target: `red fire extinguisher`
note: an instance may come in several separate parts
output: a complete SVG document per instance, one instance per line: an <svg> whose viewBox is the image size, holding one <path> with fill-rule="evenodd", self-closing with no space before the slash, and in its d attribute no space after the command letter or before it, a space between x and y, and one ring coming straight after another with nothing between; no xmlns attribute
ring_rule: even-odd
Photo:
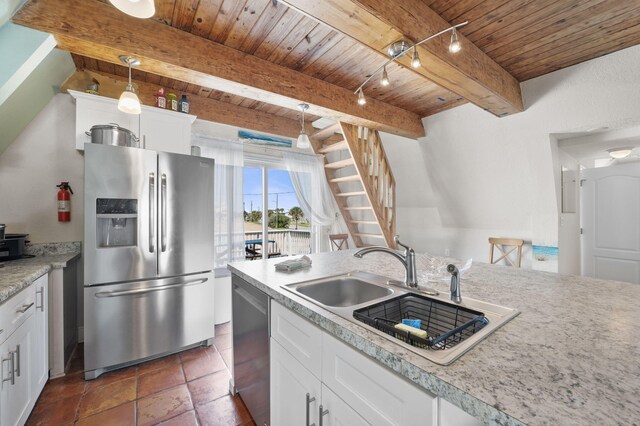
<svg viewBox="0 0 640 426"><path fill-rule="evenodd" d="M73 192L68 182L61 182L60 184L55 186L60 189L57 194L58 214L58 222L69 222L71 217L70 210L70 197Z"/></svg>

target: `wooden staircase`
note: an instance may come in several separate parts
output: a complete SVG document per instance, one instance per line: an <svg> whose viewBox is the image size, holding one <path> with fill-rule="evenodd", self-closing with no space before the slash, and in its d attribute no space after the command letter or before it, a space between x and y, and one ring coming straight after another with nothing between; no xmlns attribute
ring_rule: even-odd
<svg viewBox="0 0 640 426"><path fill-rule="evenodd" d="M396 228L395 211L395 181L383 148L378 132L369 128L342 123L335 123L315 132L310 138L313 149L318 154L323 154L325 158L325 172L329 185L356 246L361 247L369 245L384 245L395 248L394 237Z"/></svg>

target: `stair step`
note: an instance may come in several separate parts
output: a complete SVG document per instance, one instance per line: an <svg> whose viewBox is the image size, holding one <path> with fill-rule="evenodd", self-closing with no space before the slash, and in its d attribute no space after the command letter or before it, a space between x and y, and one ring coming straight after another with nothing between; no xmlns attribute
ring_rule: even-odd
<svg viewBox="0 0 640 426"><path fill-rule="evenodd" d="M346 150L348 149L348 145L346 141L342 139L342 141L332 144L328 145L324 145L320 150L319 148L319 153L325 154L328 153L342 150Z"/></svg>
<svg viewBox="0 0 640 426"><path fill-rule="evenodd" d="M323 140L336 133L341 132L341 128L339 122L334 124L326 127L316 132L312 135L310 137L311 139L318 140Z"/></svg>
<svg viewBox="0 0 640 426"><path fill-rule="evenodd" d="M376 221L358 220L351 220L348 222L355 224L374 225L378 225L378 222Z"/></svg>
<svg viewBox="0 0 640 426"><path fill-rule="evenodd" d="M375 238L383 239L386 238L382 235L378 234L360 233L356 233L354 234L360 237Z"/></svg>
<svg viewBox="0 0 640 426"><path fill-rule="evenodd" d="M352 181L360 181L360 179L359 175L355 174L357 175L352 175L336 178L331 179L330 182L333 183L338 183Z"/></svg>
<svg viewBox="0 0 640 426"><path fill-rule="evenodd" d="M327 163L325 164L325 168L332 169L338 169L347 167L352 166L354 165L354 161L351 157L346 159L337 161L335 162Z"/></svg>
<svg viewBox="0 0 640 426"><path fill-rule="evenodd" d="M372 207L370 206L346 206L348 207L344 207L344 209L349 210L372 210Z"/></svg>
<svg viewBox="0 0 640 426"><path fill-rule="evenodd" d="M341 197L346 197L361 196L366 195L366 192L364 191L358 191L356 192L350 192L340 193L336 194L336 196Z"/></svg>

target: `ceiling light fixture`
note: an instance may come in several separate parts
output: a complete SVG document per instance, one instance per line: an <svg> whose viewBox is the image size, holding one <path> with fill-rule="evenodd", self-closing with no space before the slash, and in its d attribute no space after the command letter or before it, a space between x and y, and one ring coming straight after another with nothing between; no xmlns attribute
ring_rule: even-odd
<svg viewBox="0 0 640 426"><path fill-rule="evenodd" d="M416 47L414 45L413 50L413 54L411 62L411 66L414 68L419 68L421 65L421 63L418 52Z"/></svg>
<svg viewBox="0 0 640 426"><path fill-rule="evenodd" d="M383 70L380 83L381 83L382 86L388 86L390 85L390 81L387 74L386 67L383 67Z"/></svg>
<svg viewBox="0 0 640 426"><path fill-rule="evenodd" d="M616 159L621 159L626 157L630 155L633 149L634 148L628 147L624 147L622 148L615 148L607 150L611 158Z"/></svg>
<svg viewBox="0 0 640 426"><path fill-rule="evenodd" d="M130 114L141 114L141 105L138 97L132 84L131 75L131 67L140 65L140 61L130 56L122 55L119 58L122 63L128 66L128 83L121 95L118 102L118 109L123 112Z"/></svg>
<svg viewBox="0 0 640 426"><path fill-rule="evenodd" d="M366 102L367 102L363 92L361 88L358 93L358 104L362 106L366 104Z"/></svg>
<svg viewBox="0 0 640 426"><path fill-rule="evenodd" d="M308 148L311 146L309 138L305 130L305 118L304 120L305 111L309 109L309 105L305 103L298 105L298 109L300 109L302 113L301 118L301 131L297 139L296 146L298 148Z"/></svg>
<svg viewBox="0 0 640 426"><path fill-rule="evenodd" d="M357 87L354 93L358 97L357 101L359 105L365 105L366 101L363 90L363 87L376 75L380 72L382 73L380 82L382 86L388 86L390 83L386 68L388 64L395 61L405 55L413 49L412 58L410 62L413 68L419 68L421 63L417 49L418 46L430 40L440 36L448 32L452 32L451 39L448 49L450 53L454 54L460 51L462 47L457 35L457 29L469 23L466 20L465 22L451 26L424 39L412 45L404 39L396 41L389 46L388 51L391 57L374 72L366 78L366 79L361 85Z"/></svg>
<svg viewBox="0 0 640 426"><path fill-rule="evenodd" d="M448 50L449 49L450 53L454 54L459 52L462 49L460 41L458 39L457 32L455 28L452 31L452 32L451 38Z"/></svg>
<svg viewBox="0 0 640 426"><path fill-rule="evenodd" d="M148 18L152 17L155 13L155 9L154 0L109 0L116 8L125 13L131 16L138 18Z"/></svg>

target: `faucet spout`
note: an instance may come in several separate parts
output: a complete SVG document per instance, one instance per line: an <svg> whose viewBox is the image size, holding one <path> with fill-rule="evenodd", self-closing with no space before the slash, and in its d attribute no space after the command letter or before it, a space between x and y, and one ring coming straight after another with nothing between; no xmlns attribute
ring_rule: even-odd
<svg viewBox="0 0 640 426"><path fill-rule="evenodd" d="M389 254L393 256L401 262L405 268L405 273L404 282L407 287L414 288L418 286L417 282L416 261L415 252L412 248L401 243L397 234L393 240L400 246L404 248L404 252L402 255L396 251L383 246L376 246L366 247L354 253L354 257L361 258L368 253L377 252L381 252Z"/></svg>

